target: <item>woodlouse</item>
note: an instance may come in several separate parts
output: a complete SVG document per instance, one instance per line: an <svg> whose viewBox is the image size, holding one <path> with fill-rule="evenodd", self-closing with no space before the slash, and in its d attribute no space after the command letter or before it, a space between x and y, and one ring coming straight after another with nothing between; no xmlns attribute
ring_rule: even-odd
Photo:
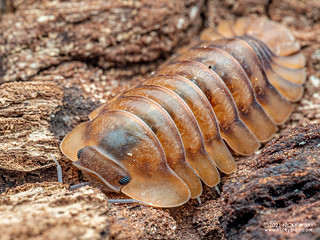
<svg viewBox="0 0 320 240"><path fill-rule="evenodd" d="M121 191L132 198L157 207L175 207L183 204L191 198L198 198L202 193L202 182L211 187L217 185L220 180L218 169L228 175L236 170L236 164L227 146L235 152L242 155L250 155L259 148L260 142L264 142L271 138L279 125L286 121L292 110L291 102L301 99L306 74L304 69L305 59L299 51L300 46L288 29L275 22L261 18L253 20L249 18L240 18L234 22L224 21L215 29L207 29L201 35L202 41L192 47L172 60L153 76L134 88L124 93L111 102L100 107L89 115L92 120L80 124L65 137L61 144L61 151L94 182L117 192Z"/></svg>

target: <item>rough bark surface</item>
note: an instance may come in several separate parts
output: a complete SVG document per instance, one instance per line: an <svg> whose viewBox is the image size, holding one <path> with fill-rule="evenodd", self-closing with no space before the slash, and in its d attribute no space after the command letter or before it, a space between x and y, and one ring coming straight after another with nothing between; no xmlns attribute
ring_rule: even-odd
<svg viewBox="0 0 320 240"><path fill-rule="evenodd" d="M0 47L2 62L2 68L0 74L2 81L26 80L35 75L40 71L73 59L80 60L89 64L98 66L104 69L115 67L126 66L131 63L151 62L171 51L178 43L196 32L199 28L201 21L199 17L202 1L176 1L172 2L164 0L156 1L105 1L101 0L71 1L45 1L29 0L12 2L16 9L16 14L4 15L0 27L1 36ZM136 73L144 70L138 65Z"/></svg>
<svg viewBox="0 0 320 240"><path fill-rule="evenodd" d="M0 12L7 12L1 16L0 25L0 194L0 239L316 239L320 239L320 181L320 93L320 7L318 1L268 1L264 0L172 1L112 1L92 0L72 1L24 0L0 0ZM288 122L280 128L274 139L253 156L237 158L239 170L234 174L223 177L220 185L221 197L213 190L205 187L201 206L194 199L181 207L172 209L157 209L136 204L119 205L107 203L107 198L125 197L117 194L104 194L90 186L71 191L67 190L68 186L85 180L84 176L59 152L59 144L64 135L80 122L87 120L87 114L103 103L143 80L178 47L195 37L203 26L213 26L222 19L233 19L251 14L264 15L289 27L300 42L307 60L308 75L305 93ZM51 155L62 165L64 185L57 183L56 167Z"/></svg>
<svg viewBox="0 0 320 240"><path fill-rule="evenodd" d="M215 233L217 218L222 225L227 239L271 239L286 238L315 239L320 236L320 191L320 123L292 129L282 136L268 144L260 153L252 157L238 159L239 169L232 177L226 178L223 184L221 197L217 203L213 201L215 206L213 210L211 201L200 207L194 218L194 222L201 227L203 234L208 237Z"/></svg>
<svg viewBox="0 0 320 240"><path fill-rule="evenodd" d="M4 240L15 239L91 239L99 239L103 238L118 239L148 239L163 238L174 239L176 224L169 212L158 209L153 209L143 206L133 205L129 207L108 204L106 196L95 188L89 187L83 187L71 192L63 185L56 183L37 183L35 184L27 184L8 191L0 200L0 216L2 220L1 225L2 233L0 238ZM163 221L156 221L161 218Z"/></svg>

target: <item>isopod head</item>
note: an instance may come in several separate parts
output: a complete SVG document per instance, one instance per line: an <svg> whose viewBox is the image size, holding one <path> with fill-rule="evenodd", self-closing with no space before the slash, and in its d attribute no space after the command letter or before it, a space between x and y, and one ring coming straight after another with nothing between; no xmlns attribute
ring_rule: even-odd
<svg viewBox="0 0 320 240"><path fill-rule="evenodd" d="M129 171L119 162L104 154L99 151L99 149L93 146L86 146L78 151L78 160L72 163L77 167L82 170L89 179L89 180L97 185L101 188L112 191L119 192L123 187L129 183L132 177Z"/></svg>
<svg viewBox="0 0 320 240"><path fill-rule="evenodd" d="M85 173L89 178L93 182L100 186L105 185L110 189L117 192L121 191L129 197L156 207L172 207L182 205L190 199L191 194L189 188L167 164L164 151L159 141L151 129L140 119L131 113L120 110L112 110L101 114L93 120L80 124L65 137L61 144L61 149L63 153L73 161L75 165Z"/></svg>

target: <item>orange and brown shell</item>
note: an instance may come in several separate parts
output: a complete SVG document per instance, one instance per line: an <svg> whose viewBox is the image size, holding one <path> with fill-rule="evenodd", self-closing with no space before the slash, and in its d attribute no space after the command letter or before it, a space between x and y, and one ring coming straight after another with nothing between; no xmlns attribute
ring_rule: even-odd
<svg viewBox="0 0 320 240"><path fill-rule="evenodd" d="M304 69L305 59L300 52L300 46L288 29L275 22L262 18L240 18L234 22L228 21L221 22L216 29L206 29L201 35L201 41L176 57L140 85L122 94L112 101L98 108L90 114L90 121L82 123L73 129L64 139L61 144L61 150L68 157L88 176L90 180L117 192L121 191L129 197L157 207L174 207L184 204L191 198L198 198L202 193L202 183L212 187L220 182L219 171L229 174L236 170L236 164L229 149L238 154L249 155L256 151L262 142L269 140L277 130L277 125L284 123L292 111L292 102L298 101L303 93L306 74Z"/></svg>

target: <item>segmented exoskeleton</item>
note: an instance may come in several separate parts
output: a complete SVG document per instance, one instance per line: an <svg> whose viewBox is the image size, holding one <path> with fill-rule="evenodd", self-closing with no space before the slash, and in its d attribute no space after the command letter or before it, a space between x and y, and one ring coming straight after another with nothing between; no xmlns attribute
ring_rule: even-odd
<svg viewBox="0 0 320 240"><path fill-rule="evenodd" d="M292 111L291 103L299 100L303 93L303 84L305 80L305 59L299 51L300 47L289 30L277 23L261 18L253 20L249 18L241 18L234 22L224 21L215 29L207 29L201 35L202 41L193 46L173 59L140 85L120 95L111 102L100 107L90 114L90 121L81 123L65 137L61 144L62 152L93 181L117 192L121 191L128 196L151 205L161 207L175 207L183 204L191 198L198 198L202 193L202 182L211 187L217 185L220 180L218 169L228 175L236 170L236 164L229 149L238 154L249 155L256 151L262 142L269 140L276 131L278 125L285 122Z"/></svg>

